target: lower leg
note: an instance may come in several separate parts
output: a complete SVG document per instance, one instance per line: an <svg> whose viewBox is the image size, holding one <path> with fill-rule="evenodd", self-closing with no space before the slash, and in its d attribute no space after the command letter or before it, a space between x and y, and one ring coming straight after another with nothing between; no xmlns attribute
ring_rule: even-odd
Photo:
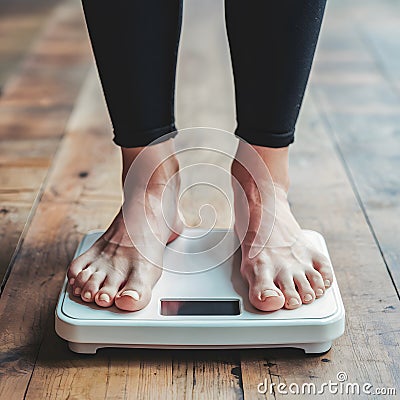
<svg viewBox="0 0 400 400"><path fill-rule="evenodd" d="M299 307L303 303L311 303L316 297L320 297L333 280L329 260L308 241L292 213L287 198L289 186L288 147L294 140L294 130L310 71L325 7L325 0L317 0L268 2L260 0L249 1L245 3L232 0L226 0L226 21L235 81L236 105L238 126L235 133L251 144L239 143L237 157L244 165L235 159L232 165L232 176L239 184L240 191L234 189L237 232L242 231L243 210L240 192L244 190L249 212L248 232L243 235L241 272L249 284L249 298L253 305L261 310L270 311L285 307L291 309ZM253 160L242 156L248 152L249 147L261 161L256 182L246 169L246 163L252 164ZM271 215L274 211L275 218L272 230ZM271 176L262 172L266 166Z"/></svg>
<svg viewBox="0 0 400 400"><path fill-rule="evenodd" d="M164 245L178 235L170 230L178 225L177 198L179 189L178 164L174 157L164 160L166 154L173 154L173 147L171 139L148 147L154 140L174 131L174 107L175 71L181 24L182 0L160 0L116 0L111 3L105 0L82 0L86 22L98 71L115 135L114 142L122 147L123 170L122 179L130 188L125 194L125 203L105 233L89 250L73 261L69 267L68 275L74 294L89 302L94 302L105 308L114 304L124 310L134 311L142 308L150 301L151 289L160 277ZM161 199L163 195L169 208L167 213L162 208ZM133 169L141 174L134 174L134 183L129 176ZM145 177L141 172L155 168Z"/></svg>
<svg viewBox="0 0 400 400"><path fill-rule="evenodd" d="M82 0L85 19L98 72L114 131L114 142L121 147L129 148L145 146L164 135L175 131L174 106L175 76L178 48L180 37L182 14L182 0L146 0L115 0L111 3L107 0Z"/></svg>
<svg viewBox="0 0 400 400"><path fill-rule="evenodd" d="M233 0L225 0L225 12L227 32L231 56L235 87L237 128L235 133L251 144L273 148L285 147L293 142L295 126L302 102L310 72L322 22L326 0L305 0L301 1L285 0L275 1L251 0L244 2Z"/></svg>

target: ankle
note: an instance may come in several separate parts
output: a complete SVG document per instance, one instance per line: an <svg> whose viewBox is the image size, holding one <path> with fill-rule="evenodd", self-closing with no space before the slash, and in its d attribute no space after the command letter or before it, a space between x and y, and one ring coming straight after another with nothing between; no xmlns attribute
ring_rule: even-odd
<svg viewBox="0 0 400 400"><path fill-rule="evenodd" d="M258 146L253 145L254 150L258 153L261 158L268 169L274 184L280 187L288 192L290 184L289 171L289 147L279 148L273 148Z"/></svg>
<svg viewBox="0 0 400 400"><path fill-rule="evenodd" d="M240 142L236 154L234 161L232 162L231 171L232 176L239 181L242 187L255 179L260 183L269 180L268 171L273 183L288 192L290 183L289 174L289 170L288 147L282 148L271 148L246 144Z"/></svg>
<svg viewBox="0 0 400 400"><path fill-rule="evenodd" d="M161 180L167 180L179 171L179 163L177 158L175 155L175 151L173 142L171 139L164 142L154 145L142 147L126 148L121 147L122 157L122 182L124 183L129 170L132 164L139 156L141 157L139 165L141 169L151 171L151 178L156 177Z"/></svg>

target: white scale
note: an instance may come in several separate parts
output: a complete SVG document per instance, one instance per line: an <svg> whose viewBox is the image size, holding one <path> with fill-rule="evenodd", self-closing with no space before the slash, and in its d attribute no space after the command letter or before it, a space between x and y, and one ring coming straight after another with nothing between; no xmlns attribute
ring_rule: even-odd
<svg viewBox="0 0 400 400"><path fill-rule="evenodd" d="M295 310L282 309L272 312L263 312L253 308L248 299L248 287L240 274L240 249L234 252L238 245L236 235L231 231L221 230L203 231L193 228L185 230L181 236L167 246L164 256L164 272L154 288L151 302L144 309L134 312L121 311L115 307L102 308L93 303L86 303L73 295L66 278L57 303L55 327L58 335L67 341L71 350L78 353L95 354L98 348L111 347L144 348L204 349L227 348L264 348L287 347L301 348L307 353L322 353L331 349L332 341L343 334L345 325L345 313L336 278L324 296L307 305L303 305ZM78 247L75 257L83 253L98 239L102 232L88 232ZM305 231L325 255L329 257L325 241L319 233L312 231ZM212 258L221 259L221 254L228 254L228 258L215 268L202 268L207 265L213 265ZM215 248L215 252L204 250ZM200 270L198 273L187 273Z"/></svg>

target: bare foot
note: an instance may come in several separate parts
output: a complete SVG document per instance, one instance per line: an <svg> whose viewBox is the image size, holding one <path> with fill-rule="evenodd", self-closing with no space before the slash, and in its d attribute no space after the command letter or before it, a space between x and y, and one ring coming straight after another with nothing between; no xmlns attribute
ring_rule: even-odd
<svg viewBox="0 0 400 400"><path fill-rule="evenodd" d="M326 289L332 284L333 278L330 262L308 239L303 232L291 212L287 198L287 192L289 184L288 173L288 148L275 149L253 146L269 170L274 183L262 172L256 178L257 184L246 169L236 159L232 165L232 176L239 184L234 186L235 210L236 219L235 229L242 241L241 246L242 255L241 274L249 282L249 299L253 306L263 311L273 311L282 308L293 309L297 308L302 304L312 303L316 298L323 296ZM244 191L248 212L248 219L245 232L243 232L243 198L240 194L238 188ZM238 149L239 159L249 159L249 145L240 144ZM274 192L276 193L275 210L273 210L274 200ZM275 221L271 232L272 221L275 215Z"/></svg>
<svg viewBox="0 0 400 400"><path fill-rule="evenodd" d="M170 228L178 229L179 221L177 210L177 202L179 190L178 161L173 157L160 164L166 154L173 154L171 140L149 147L142 156L140 168L144 170L148 167L153 169L156 165L160 165L146 182L145 176L142 182L134 182L138 186L125 198L124 211L120 210L108 229L93 245L90 249L73 261L69 267L68 278L74 294L86 302L95 302L102 307L108 307L114 304L120 309L128 311L134 311L144 308L150 301L152 288L161 276L163 252L166 244L174 239L179 235ZM130 166L143 148L122 149L123 161L123 182ZM126 212L134 216L135 227L131 227L139 233L140 250L132 240L128 233L126 225ZM164 196L164 204L168 205L169 213L162 209L160 196ZM151 252L151 259L145 256Z"/></svg>

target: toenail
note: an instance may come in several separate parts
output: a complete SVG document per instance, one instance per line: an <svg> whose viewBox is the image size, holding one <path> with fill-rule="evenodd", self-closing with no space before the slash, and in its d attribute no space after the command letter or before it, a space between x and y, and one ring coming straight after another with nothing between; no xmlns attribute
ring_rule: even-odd
<svg viewBox="0 0 400 400"><path fill-rule="evenodd" d="M330 280L325 280L324 283L325 287L330 287L331 283Z"/></svg>
<svg viewBox="0 0 400 400"><path fill-rule="evenodd" d="M133 290L127 290L123 292L122 292L120 296L122 297L123 296L129 296L133 298L135 300L139 300L139 295L137 291Z"/></svg>
<svg viewBox="0 0 400 400"><path fill-rule="evenodd" d="M109 295L105 293L103 293L99 296L99 300L103 301L108 302L111 300Z"/></svg>
<svg viewBox="0 0 400 400"><path fill-rule="evenodd" d="M301 303L297 300L299 299L293 298L292 298L288 301L288 305L293 306L300 304Z"/></svg>
<svg viewBox="0 0 400 400"><path fill-rule="evenodd" d="M316 290L316 295L318 296L322 296L324 292L323 290L319 288L319 289Z"/></svg>
<svg viewBox="0 0 400 400"><path fill-rule="evenodd" d="M86 299L90 299L91 297L91 293L88 291L84 293L83 297Z"/></svg>
<svg viewBox="0 0 400 400"><path fill-rule="evenodd" d="M307 301L305 302L311 301L313 297L312 296L311 294L306 294L304 297L304 301Z"/></svg>
<svg viewBox="0 0 400 400"><path fill-rule="evenodd" d="M80 295L81 293L81 288L77 287L74 291L75 295Z"/></svg>
<svg viewBox="0 0 400 400"><path fill-rule="evenodd" d="M267 289L269 290L264 290L261 294L261 300L263 301L268 297L275 297L280 295L276 292L277 291Z"/></svg>
<svg viewBox="0 0 400 400"><path fill-rule="evenodd" d="M70 278L69 283L72 287L73 284L74 286L75 280L74 278Z"/></svg>

